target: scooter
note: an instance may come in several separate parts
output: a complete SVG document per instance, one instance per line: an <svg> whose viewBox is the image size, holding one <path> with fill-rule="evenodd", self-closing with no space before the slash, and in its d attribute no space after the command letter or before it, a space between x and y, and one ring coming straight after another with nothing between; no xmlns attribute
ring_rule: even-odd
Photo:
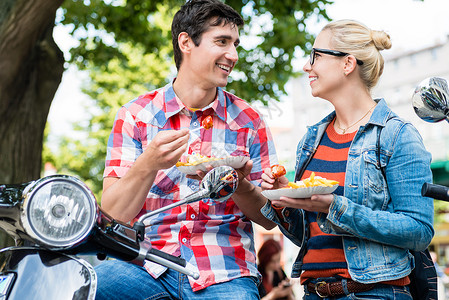
<svg viewBox="0 0 449 300"><path fill-rule="evenodd" d="M99 207L93 194L83 182L73 176L59 175L48 176L32 182L12 185L0 185L0 227L8 233L15 240L16 246L0 250L0 300L51 299L59 300L70 299L82 300L95 298L97 280L95 271L91 264L75 255L96 255L101 260L109 257L141 265L148 260L175 270L194 278L199 278L198 269L188 263L183 259L152 248L150 243L144 240L145 223L146 219L165 210L185 204L202 200L214 203L226 201L236 190L238 183L238 174L232 167L220 166L209 171L201 181L199 190L180 201L143 215L131 226L113 219Z"/></svg>

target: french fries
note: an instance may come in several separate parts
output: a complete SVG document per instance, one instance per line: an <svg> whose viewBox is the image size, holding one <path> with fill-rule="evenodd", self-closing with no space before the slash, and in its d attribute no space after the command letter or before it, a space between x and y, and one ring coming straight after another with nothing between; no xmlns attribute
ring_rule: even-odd
<svg viewBox="0 0 449 300"><path fill-rule="evenodd" d="M176 167L183 166L192 166L200 164L204 162L214 161L224 159L222 158L218 158L211 156L212 157L206 156L204 156L200 154L192 154L194 155L189 155L187 158L187 162L183 162L179 161L176 163Z"/></svg>
<svg viewBox="0 0 449 300"><path fill-rule="evenodd" d="M339 183L338 181L332 180L327 179L319 176L316 176L314 172L312 172L309 178L306 178L300 181L294 182L289 182L287 188L303 188L317 186L324 186L331 187Z"/></svg>

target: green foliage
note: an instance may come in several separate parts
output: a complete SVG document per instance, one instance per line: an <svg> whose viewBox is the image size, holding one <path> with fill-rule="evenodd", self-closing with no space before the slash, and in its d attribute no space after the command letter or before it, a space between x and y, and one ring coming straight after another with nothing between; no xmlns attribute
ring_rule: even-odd
<svg viewBox="0 0 449 300"><path fill-rule="evenodd" d="M308 33L306 29L306 20L313 16L320 18L329 19L324 8L328 4L332 1L317 1L313 0L303 1L290 0L286 1L248 1L232 0L225 2L236 9L241 11L246 23L241 34L243 40L245 36L255 39L259 42L250 49L239 49L239 61L234 72L244 74L240 79L231 81L227 88L231 92L237 94L248 102L260 101L266 105L270 100L278 100L286 93L284 87L288 80L295 75L292 65L292 60L296 51L301 52L301 49L307 52L312 46L314 36Z"/></svg>
<svg viewBox="0 0 449 300"><path fill-rule="evenodd" d="M107 140L118 108L137 96L155 88L165 85L170 74L170 69L173 65L170 55L170 45L161 46L156 53L149 53L140 45L134 45L130 42L121 43L116 47L121 56L113 57L100 65L95 62L87 63L89 72L90 80L86 83L83 91L92 99L89 107L85 110L91 114L88 122L74 125L74 130L86 135L82 138L76 138L68 136L62 138L59 142L57 153L52 153L47 146L44 151L44 161L49 161L54 164L59 173L74 175L84 180L93 191L97 198L100 199L102 187L102 174L103 174ZM166 26L168 11L167 7L160 7L159 13L154 15L154 22L158 24L165 35L169 32L170 28Z"/></svg>
<svg viewBox="0 0 449 300"><path fill-rule="evenodd" d="M72 36L79 40L79 45L71 49L70 63L76 64L80 70L88 70L91 80L85 84L84 92L93 99L89 111L91 116L87 124L76 124L75 129L84 133L85 138L64 137L60 142L58 153L52 153L47 146L44 152L44 161L52 161L60 173L73 174L83 179L99 198L102 187L102 178L107 140L116 113L119 107L139 95L166 84L175 71L171 39L171 21L174 14L185 1L181 0L68 0L64 2L58 22L70 28ZM325 0L308 0L264 1L230 0L225 2L240 11L246 22L241 32L242 46L239 50L239 60L228 85L227 90L250 102L259 101L266 104L271 100L278 100L285 92L284 86L291 76L295 75L291 64L295 53L299 49L307 50L311 47L313 36L307 33L305 21L312 16L328 19L324 7L332 2Z"/></svg>
<svg viewBox="0 0 449 300"><path fill-rule="evenodd" d="M284 85L294 73L291 63L295 52L299 49L309 50L314 39L306 30L306 20L312 17L329 19L324 8L333 1L325 0L310 0L264 1L230 0L225 2L241 12L246 24L241 32L242 40L250 37L251 41L239 50L239 61L227 89L232 92L238 91L238 95L249 102L260 101L266 104L270 99L277 100L285 93ZM168 54L172 57L170 28L172 17L184 0L157 1L153 0L140 1L136 0L109 1L101 0L72 0L64 2L62 23L71 27L73 36L79 40L80 44L71 50L71 62L75 63L82 69L105 65L113 58L126 61L126 56L119 45L128 43L141 49L146 53L158 54L166 49L170 49ZM164 24L157 21L165 17Z"/></svg>

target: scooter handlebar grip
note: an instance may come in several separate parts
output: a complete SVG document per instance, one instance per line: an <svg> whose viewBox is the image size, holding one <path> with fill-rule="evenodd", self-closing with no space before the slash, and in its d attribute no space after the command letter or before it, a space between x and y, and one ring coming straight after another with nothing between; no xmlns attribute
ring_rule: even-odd
<svg viewBox="0 0 449 300"><path fill-rule="evenodd" d="M186 266L186 261L182 258L174 256L159 250L154 248L152 248L147 252L149 253L167 260L184 267Z"/></svg>
<svg viewBox="0 0 449 300"><path fill-rule="evenodd" d="M424 183L422 187L421 195L422 194L424 196L433 198L439 200L448 201L449 203L449 188L445 186L439 185L438 184Z"/></svg>
<svg viewBox="0 0 449 300"><path fill-rule="evenodd" d="M146 259L148 260L161 265L172 269L195 279L199 279L199 273L198 268L191 265L187 263L184 259L174 256L153 248L152 248L147 252Z"/></svg>

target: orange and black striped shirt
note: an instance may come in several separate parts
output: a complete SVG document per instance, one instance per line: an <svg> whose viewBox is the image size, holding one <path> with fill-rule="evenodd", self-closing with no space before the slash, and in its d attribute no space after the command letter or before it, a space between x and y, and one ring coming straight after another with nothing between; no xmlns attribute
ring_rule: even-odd
<svg viewBox="0 0 449 300"><path fill-rule="evenodd" d="M317 212L306 212L306 217L310 227L310 235L306 246L307 250L303 260L303 272L301 276L301 284L310 278L314 278L340 276L346 278L350 278L346 260L344 254L341 236L326 234L321 231L316 220L317 216ZM331 122L326 131L312 159L308 165L301 179L309 177L313 171L317 176L339 181L339 186L334 193L338 195L343 195L347 159L349 148L356 132L342 135L336 133L333 126L333 122Z"/></svg>

